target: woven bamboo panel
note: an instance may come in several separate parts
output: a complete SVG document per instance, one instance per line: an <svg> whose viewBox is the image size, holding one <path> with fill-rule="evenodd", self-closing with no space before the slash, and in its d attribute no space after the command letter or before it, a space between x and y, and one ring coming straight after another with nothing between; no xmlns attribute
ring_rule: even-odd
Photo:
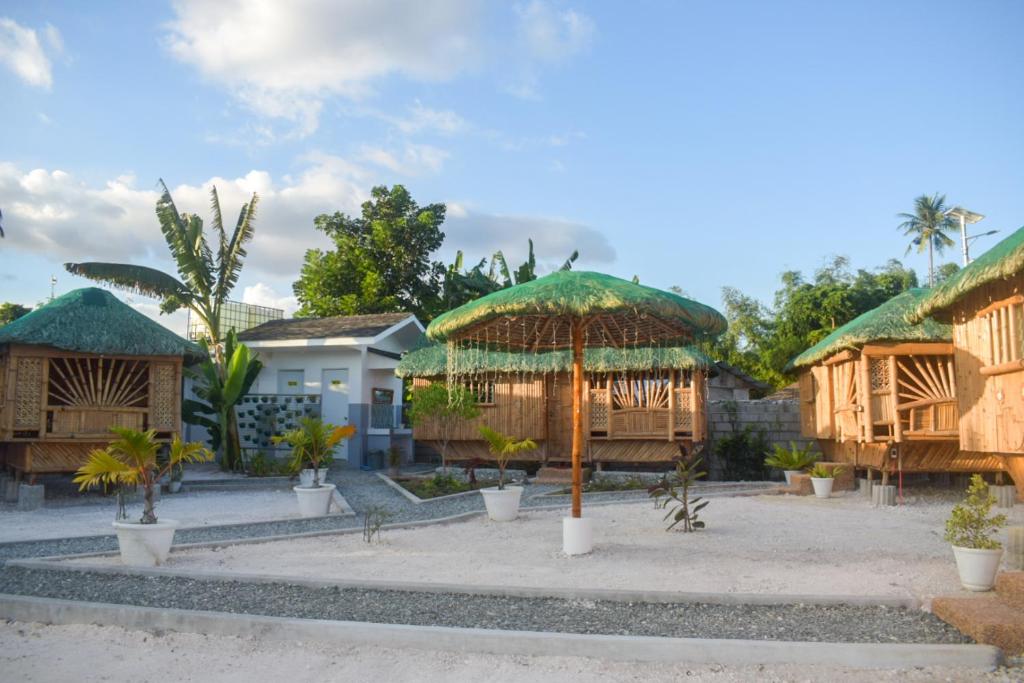
<svg viewBox="0 0 1024 683"><path fill-rule="evenodd" d="M1001 457L990 454L960 451L955 441L903 443L899 446L903 472L987 472L1002 471L1004 467ZM889 457L889 447L886 443L824 442L819 442L828 460L847 464L860 468L897 470L899 461Z"/></svg>
<svg viewBox="0 0 1024 683"><path fill-rule="evenodd" d="M595 391L593 390L589 392L590 398L590 427L591 431L606 431L608 427L608 417L607 392L603 389Z"/></svg>
<svg viewBox="0 0 1024 683"><path fill-rule="evenodd" d="M111 427L121 427L142 430L144 426L144 413L137 411L127 411L76 409L66 409L53 412L52 425L47 431L52 434L71 435L109 435Z"/></svg>
<svg viewBox="0 0 1024 683"><path fill-rule="evenodd" d="M39 358L17 358L16 377L13 429L38 429L40 425L40 418L42 406L42 385L43 361Z"/></svg>
<svg viewBox="0 0 1024 683"><path fill-rule="evenodd" d="M35 442L37 443L25 443L7 444L5 460L7 465L23 472L32 473L73 473L86 461L89 451L103 445L98 443Z"/></svg>
<svg viewBox="0 0 1024 683"><path fill-rule="evenodd" d="M179 392L177 379L176 366L170 363L154 363L152 367L152 378L151 387L152 395L151 404L150 427L159 431L178 430L178 396Z"/></svg>
<svg viewBox="0 0 1024 683"><path fill-rule="evenodd" d="M590 460L596 462L669 462L679 458L680 452L677 443L664 440L593 440L590 445Z"/></svg>

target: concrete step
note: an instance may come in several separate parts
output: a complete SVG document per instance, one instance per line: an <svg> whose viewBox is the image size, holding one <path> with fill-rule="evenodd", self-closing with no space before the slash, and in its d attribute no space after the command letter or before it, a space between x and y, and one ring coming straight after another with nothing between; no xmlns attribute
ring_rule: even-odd
<svg viewBox="0 0 1024 683"><path fill-rule="evenodd" d="M1024 610L1024 571L1006 571L998 573L996 581L996 592L1003 602L1012 607L1022 610Z"/></svg>
<svg viewBox="0 0 1024 683"><path fill-rule="evenodd" d="M541 467L537 474L534 483L541 484L572 484L572 472L571 468ZM589 482L591 472L590 468L582 468L583 482Z"/></svg>
<svg viewBox="0 0 1024 683"><path fill-rule="evenodd" d="M806 496L813 495L813 487L809 475L800 473L791 475L791 485L780 488L780 492L784 494Z"/></svg>
<svg viewBox="0 0 1024 683"><path fill-rule="evenodd" d="M1006 655L1013 656L1024 654L1024 610L1018 609L1007 604L997 595L978 597L939 597L932 600L932 612L939 618L953 626L979 643L993 645L1002 649Z"/></svg>

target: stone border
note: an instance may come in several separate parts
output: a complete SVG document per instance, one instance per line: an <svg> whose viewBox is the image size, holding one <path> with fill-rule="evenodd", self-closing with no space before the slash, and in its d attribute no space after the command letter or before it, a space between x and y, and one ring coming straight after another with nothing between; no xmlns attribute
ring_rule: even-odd
<svg viewBox="0 0 1024 683"><path fill-rule="evenodd" d="M273 583L320 589L327 588L474 595L525 598L541 598L669 604L758 605L799 605L903 608L910 610L920 608L920 602L912 597L814 594L799 595L785 594L686 592L674 591L614 589L558 588L525 586L481 585L360 579L331 580L272 574L196 571L166 567L149 568L91 564L74 564L46 559L10 560L7 565L26 569L126 575L146 577L172 577L214 581L262 584Z"/></svg>
<svg viewBox="0 0 1024 683"><path fill-rule="evenodd" d="M470 495L479 494L480 490L478 489L440 496L428 499L422 499L406 489L387 475L381 472L375 472L374 474L390 487L401 494L409 501L417 505L430 503L437 501L446 501L451 499Z"/></svg>
<svg viewBox="0 0 1024 683"><path fill-rule="evenodd" d="M991 672L1003 662L999 648L983 645L835 643L679 638L580 634L401 625L288 618L130 606L7 595L0 595L0 619L51 624L93 624L145 630L162 629L172 631L290 641L315 641L337 645L363 645L490 654L534 656L577 656L614 661L681 662L743 666L768 664L827 665L866 668L957 667Z"/></svg>

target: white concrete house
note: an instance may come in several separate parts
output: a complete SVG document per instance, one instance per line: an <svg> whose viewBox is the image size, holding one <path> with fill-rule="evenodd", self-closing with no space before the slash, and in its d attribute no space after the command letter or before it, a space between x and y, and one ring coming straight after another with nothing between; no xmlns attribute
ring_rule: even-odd
<svg viewBox="0 0 1024 683"><path fill-rule="evenodd" d="M403 393L401 380L395 376L395 369L402 353L414 347L422 337L424 328L414 315L406 312L368 315L273 320L239 333L238 338L257 354L264 367L251 390L251 394L315 395L320 397L322 419L333 424L355 424L358 435L346 443L340 455L356 467L370 464L368 455L398 445L410 456L412 449L411 432L402 418Z"/></svg>

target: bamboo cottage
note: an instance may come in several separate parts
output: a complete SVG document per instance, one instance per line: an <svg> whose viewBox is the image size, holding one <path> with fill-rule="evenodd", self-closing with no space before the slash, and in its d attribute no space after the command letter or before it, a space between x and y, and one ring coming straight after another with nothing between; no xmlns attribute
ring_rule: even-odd
<svg viewBox="0 0 1024 683"><path fill-rule="evenodd" d="M667 462L679 457L679 444L701 443L706 437L706 376L713 364L693 347L590 349L584 361L584 459L591 464ZM447 448L453 461L490 457L478 431L480 425L539 442L540 448L528 456L546 462L561 463L570 461L572 429L571 354L567 351L550 351L531 354L481 350L463 355L457 379L478 397L482 415L457 427ZM397 375L412 379L414 388L445 380L449 369L445 345L430 345L408 352L399 363ZM441 437L437 424L413 425L414 439L436 447Z"/></svg>
<svg viewBox="0 0 1024 683"><path fill-rule="evenodd" d="M842 326L790 362L799 372L802 435L817 439L827 459L867 470L869 478L878 471L884 482L895 472L973 472L1002 470L1000 460L986 454L960 451L956 403L959 381L954 365L951 326L924 317L918 324L909 324L904 317L927 296L927 289L911 289Z"/></svg>
<svg viewBox="0 0 1024 683"><path fill-rule="evenodd" d="M912 310L907 319L917 321L929 316L952 323L960 430L959 443L963 449L1001 456L1014 481L1020 497L1024 497L1024 228L1021 228L986 252L945 282L937 287Z"/></svg>
<svg viewBox="0 0 1024 683"><path fill-rule="evenodd" d="M199 358L202 350L116 299L112 294L97 288L83 288L65 294L0 329L0 456L5 467L14 470L17 476L76 471L90 450L109 442L111 426L156 430L158 439L169 442L179 430L183 358Z"/></svg>

